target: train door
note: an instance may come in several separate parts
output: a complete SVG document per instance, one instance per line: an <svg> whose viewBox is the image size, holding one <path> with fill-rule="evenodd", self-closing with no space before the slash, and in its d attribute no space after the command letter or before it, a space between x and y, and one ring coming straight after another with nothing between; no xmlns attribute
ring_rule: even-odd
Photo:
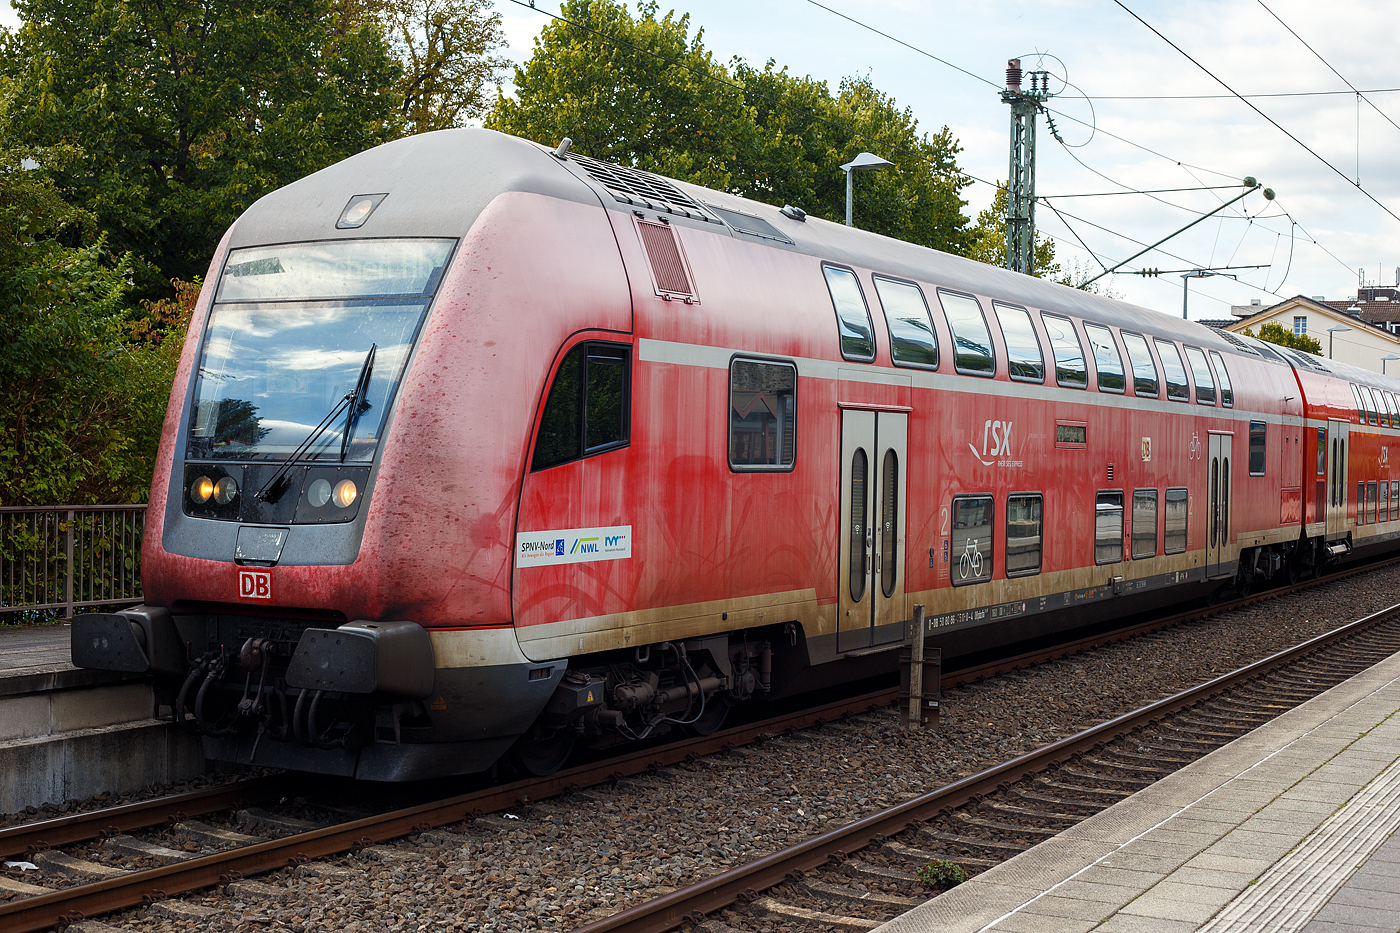
<svg viewBox="0 0 1400 933"><path fill-rule="evenodd" d="M907 440L907 414L843 409L841 450L842 454L838 652L856 651L903 639L904 613L904 547Z"/></svg>
<svg viewBox="0 0 1400 933"><path fill-rule="evenodd" d="M1346 536L1346 529L1348 484L1347 449L1349 438L1349 423L1336 420L1328 420L1326 523L1325 537L1328 541Z"/></svg>
<svg viewBox="0 0 1400 933"><path fill-rule="evenodd" d="M1207 511L1207 577L1214 578L1232 572L1225 559L1231 524L1231 435L1210 433L1209 437L1207 461L1208 470L1207 485L1208 506Z"/></svg>

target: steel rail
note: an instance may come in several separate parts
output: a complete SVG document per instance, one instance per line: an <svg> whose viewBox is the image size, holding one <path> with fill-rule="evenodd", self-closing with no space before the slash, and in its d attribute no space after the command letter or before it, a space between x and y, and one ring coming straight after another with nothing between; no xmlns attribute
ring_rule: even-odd
<svg viewBox="0 0 1400 933"><path fill-rule="evenodd" d="M849 712L887 705L896 698L897 690L887 689L719 732L563 770L546 778L532 778L189 860L91 884L77 886L0 905L0 932L26 933L202 888L248 875L295 865L307 860L337 854L530 801L612 781L757 740L760 736L805 728Z"/></svg>
<svg viewBox="0 0 1400 933"><path fill-rule="evenodd" d="M911 824L931 818L1082 753L1096 749L1115 738L1138 729L1400 615L1399 603L1244 667L901 804L633 908L575 929L575 933L665 933L689 917L718 910L754 893L785 882L792 873L813 869L899 832Z"/></svg>
<svg viewBox="0 0 1400 933"><path fill-rule="evenodd" d="M805 728L847 713L888 705L898 698L898 690L891 688L665 745L637 750L622 756L564 770L545 778L533 778L305 833L214 854L127 876L0 904L0 933L25 933L193 890L246 874L264 872L461 820L483 813L603 783L756 741L760 736ZM288 778L274 774L266 778L0 829L0 856L7 857L162 823L177 815L182 818L284 795ZM948 687L1034 664L1198 618L1224 612L1400 562L1395 558L1206 607L942 675L941 684ZM1292 648L1295 652L1351 629L1361 621ZM979 778L975 775L932 794L949 792ZM1006 768L1040 753L1036 752L999 767ZM815 845L822 837L815 837L797 848ZM777 853L751 865L761 865L778 857ZM615 929L595 924L588 931Z"/></svg>
<svg viewBox="0 0 1400 933"><path fill-rule="evenodd" d="M105 834L138 830L163 823L174 817L180 819L238 807L284 795L301 781L301 776L289 773L272 775L199 790L54 818L0 829L0 859L9 859L53 847L89 840Z"/></svg>

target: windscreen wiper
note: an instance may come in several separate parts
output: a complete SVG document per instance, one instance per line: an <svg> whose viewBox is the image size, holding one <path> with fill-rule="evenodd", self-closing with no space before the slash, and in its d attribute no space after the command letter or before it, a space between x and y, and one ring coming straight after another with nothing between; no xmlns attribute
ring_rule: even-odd
<svg viewBox="0 0 1400 933"><path fill-rule="evenodd" d="M371 406L366 397L377 345L372 344L362 368L354 390L348 398L348 407L345 428L343 432L340 454L340 462L345 461L352 430L360 414L368 410Z"/></svg>
<svg viewBox="0 0 1400 933"><path fill-rule="evenodd" d="M356 407L363 411L369 407L362 399L372 367L377 345L372 344L360 371L354 390L341 398L335 406L281 464L276 472L255 494L255 498L270 504L276 503L285 493L290 485L289 472L293 463L305 454L345 407L349 406L352 415L347 420L347 431L355 416ZM347 444L343 437L341 457L343 463Z"/></svg>

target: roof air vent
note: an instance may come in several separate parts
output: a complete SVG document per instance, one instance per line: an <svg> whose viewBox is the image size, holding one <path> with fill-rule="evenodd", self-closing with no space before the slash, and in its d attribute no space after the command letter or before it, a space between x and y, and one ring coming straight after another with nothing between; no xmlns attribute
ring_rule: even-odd
<svg viewBox="0 0 1400 933"><path fill-rule="evenodd" d="M570 152L570 160L581 167L596 182L604 187L619 202L643 208L709 222L719 222L708 215L700 204L663 177L627 167L603 162Z"/></svg>
<svg viewBox="0 0 1400 933"><path fill-rule="evenodd" d="M669 225L645 221L637 221L639 234L649 259L657 294L666 299L679 298L688 302L695 301L695 294L674 231Z"/></svg>
<svg viewBox="0 0 1400 933"><path fill-rule="evenodd" d="M737 232L765 239L777 241L792 245L793 241L768 222L758 216L706 203L706 207L723 219Z"/></svg>

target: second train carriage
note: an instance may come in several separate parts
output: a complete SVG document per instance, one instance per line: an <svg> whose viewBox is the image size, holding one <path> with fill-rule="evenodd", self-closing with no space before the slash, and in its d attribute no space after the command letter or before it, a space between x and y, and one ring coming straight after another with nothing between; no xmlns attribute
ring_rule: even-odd
<svg viewBox="0 0 1400 933"><path fill-rule="evenodd" d="M476 129L406 138L349 159L259 200L229 231L212 261L175 382L152 495L143 555L146 606L125 613L82 616L74 625L75 664L157 673L178 721L205 734L209 756L381 780L484 770L510 749L528 770L557 768L577 740L605 746L676 728L717 729L729 705L891 670L914 604L925 604L933 641L957 655L1320 564L1383 540L1378 506L1338 506L1383 465L1393 412L1347 427L1347 373L1154 312L773 207ZM1335 461L1316 453L1336 435Z"/></svg>

